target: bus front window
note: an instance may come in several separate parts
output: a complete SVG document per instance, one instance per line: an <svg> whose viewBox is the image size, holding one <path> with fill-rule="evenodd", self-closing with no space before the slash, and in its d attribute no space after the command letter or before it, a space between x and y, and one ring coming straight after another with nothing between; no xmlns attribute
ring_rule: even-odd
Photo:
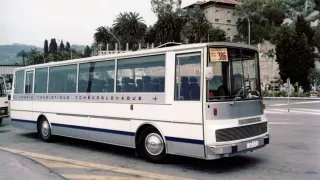
<svg viewBox="0 0 320 180"><path fill-rule="evenodd" d="M258 70L258 61L257 52L252 50L247 50L231 48L211 48L209 49L215 53L212 49L216 49L217 53L215 54L223 53L227 54L227 58L222 60L218 58L208 60L208 66L212 67L213 73L213 78L208 81L208 101L226 100L241 99L245 99L260 98L260 90ZM215 58L214 55L208 58Z"/></svg>

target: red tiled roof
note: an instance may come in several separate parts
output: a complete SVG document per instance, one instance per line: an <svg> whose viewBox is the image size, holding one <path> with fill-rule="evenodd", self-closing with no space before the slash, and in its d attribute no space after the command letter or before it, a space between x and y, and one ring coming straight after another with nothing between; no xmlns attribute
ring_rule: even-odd
<svg viewBox="0 0 320 180"><path fill-rule="evenodd" d="M238 5L236 4L241 4L241 3L235 0L210 0L214 2L219 2L229 4L233 4Z"/></svg>
<svg viewBox="0 0 320 180"><path fill-rule="evenodd" d="M189 5L186 7L185 8L194 6L195 5L199 5L206 6L206 4L208 5L214 3L219 3L233 5L241 4L242 3L235 0L209 0L207 1L198 1L194 3Z"/></svg>

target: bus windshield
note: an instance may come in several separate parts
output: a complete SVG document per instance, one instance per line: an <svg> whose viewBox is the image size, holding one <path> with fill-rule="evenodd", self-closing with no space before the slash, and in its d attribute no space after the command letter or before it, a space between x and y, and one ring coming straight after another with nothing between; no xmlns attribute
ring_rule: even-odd
<svg viewBox="0 0 320 180"><path fill-rule="evenodd" d="M213 73L213 78L208 81L207 88L208 86L207 93L208 101L235 100L240 100L261 98L260 82L259 75L258 53L254 50L231 48L210 48L210 55L208 59L208 66L212 67Z"/></svg>

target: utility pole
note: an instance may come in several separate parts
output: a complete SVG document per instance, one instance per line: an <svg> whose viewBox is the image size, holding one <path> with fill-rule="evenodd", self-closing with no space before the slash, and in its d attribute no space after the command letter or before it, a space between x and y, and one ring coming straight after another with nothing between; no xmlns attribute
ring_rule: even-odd
<svg viewBox="0 0 320 180"><path fill-rule="evenodd" d="M239 5L241 9L245 15L247 19L248 23L248 43L250 46L250 40L251 42L250 37L250 20L248 16L243 9L241 5Z"/></svg>

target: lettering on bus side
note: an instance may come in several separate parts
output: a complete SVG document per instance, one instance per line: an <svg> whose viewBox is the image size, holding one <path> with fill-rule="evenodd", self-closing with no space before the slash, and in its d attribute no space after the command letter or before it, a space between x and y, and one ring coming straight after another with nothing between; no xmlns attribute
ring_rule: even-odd
<svg viewBox="0 0 320 180"><path fill-rule="evenodd" d="M147 103L164 103L165 101L165 94L163 93L158 93L157 95L151 94L146 95L144 94L140 95L136 94L137 95L133 95L119 94L121 95L114 94L110 95L96 94L87 94L83 95L79 94L44 94L40 95L36 94L28 95L20 94L22 95L14 95L14 100L31 101L51 101L78 102L126 102ZM155 99L156 96L156 101Z"/></svg>

